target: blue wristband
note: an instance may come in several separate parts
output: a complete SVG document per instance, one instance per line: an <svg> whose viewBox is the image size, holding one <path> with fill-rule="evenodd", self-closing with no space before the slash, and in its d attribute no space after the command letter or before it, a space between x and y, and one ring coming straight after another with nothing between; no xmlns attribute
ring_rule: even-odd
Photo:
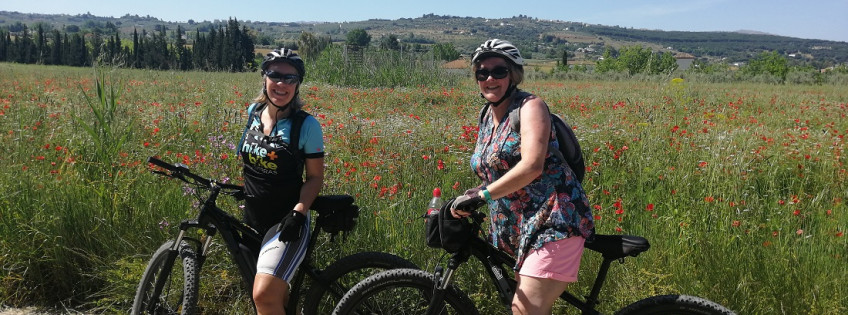
<svg viewBox="0 0 848 315"><path fill-rule="evenodd" d="M485 199L490 202L494 200L492 198L489 191L485 188L484 187L481 191Z"/></svg>

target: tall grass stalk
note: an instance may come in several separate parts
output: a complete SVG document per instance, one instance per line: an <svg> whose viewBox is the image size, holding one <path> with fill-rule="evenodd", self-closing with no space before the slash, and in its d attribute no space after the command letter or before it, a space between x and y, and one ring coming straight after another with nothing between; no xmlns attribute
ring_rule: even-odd
<svg viewBox="0 0 848 315"><path fill-rule="evenodd" d="M111 77L106 77L105 71L95 69L95 87L96 99L90 96L80 87L93 118L78 116L73 117L76 125L82 128L89 136L94 145L92 154L98 162L110 162L121 150L130 134L131 128L119 128L116 115L122 114L126 111L118 112L118 103L120 95L121 86L116 87Z"/></svg>

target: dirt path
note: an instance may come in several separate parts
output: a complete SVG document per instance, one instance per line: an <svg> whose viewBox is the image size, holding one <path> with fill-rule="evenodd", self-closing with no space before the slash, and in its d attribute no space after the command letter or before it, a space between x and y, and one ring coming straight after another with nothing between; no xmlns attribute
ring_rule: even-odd
<svg viewBox="0 0 848 315"><path fill-rule="evenodd" d="M0 315L38 315L47 314L38 312L36 308L14 308L0 307Z"/></svg>

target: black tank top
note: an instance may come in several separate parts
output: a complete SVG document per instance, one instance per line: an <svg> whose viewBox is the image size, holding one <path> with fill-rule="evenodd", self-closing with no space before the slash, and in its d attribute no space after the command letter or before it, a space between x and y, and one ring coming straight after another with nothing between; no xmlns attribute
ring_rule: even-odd
<svg viewBox="0 0 848 315"><path fill-rule="evenodd" d="M261 123L246 130L240 153L244 164L243 172L246 197L245 221L262 232L267 228L265 225L277 223L284 215L290 211L299 200L300 190L303 184L303 169L299 164L297 153L298 148L293 147L279 136L268 136L263 133L264 127ZM261 113L262 108L257 108L256 112Z"/></svg>

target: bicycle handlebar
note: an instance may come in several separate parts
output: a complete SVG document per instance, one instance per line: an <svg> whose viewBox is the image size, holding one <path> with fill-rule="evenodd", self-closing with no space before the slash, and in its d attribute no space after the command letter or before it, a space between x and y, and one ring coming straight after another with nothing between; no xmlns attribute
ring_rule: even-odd
<svg viewBox="0 0 848 315"><path fill-rule="evenodd" d="M216 186L227 191L222 193L236 197L238 199L243 199L243 186L218 182L218 181L212 179L208 179L195 174L190 171L187 165L181 163L171 164L151 156L147 161L149 163L167 170L169 172L164 172L153 170L152 172L165 176L179 179L187 183L197 185L209 190ZM190 178L191 180L187 179L186 177Z"/></svg>
<svg viewBox="0 0 848 315"><path fill-rule="evenodd" d="M487 204L481 202L480 204L472 205L468 207L461 209L456 210L468 212L469 214L468 218L474 222L481 225L483 221L487 215L483 212L478 210ZM455 199L456 198L452 198L445 202L443 206L439 211L450 211L451 206Z"/></svg>

